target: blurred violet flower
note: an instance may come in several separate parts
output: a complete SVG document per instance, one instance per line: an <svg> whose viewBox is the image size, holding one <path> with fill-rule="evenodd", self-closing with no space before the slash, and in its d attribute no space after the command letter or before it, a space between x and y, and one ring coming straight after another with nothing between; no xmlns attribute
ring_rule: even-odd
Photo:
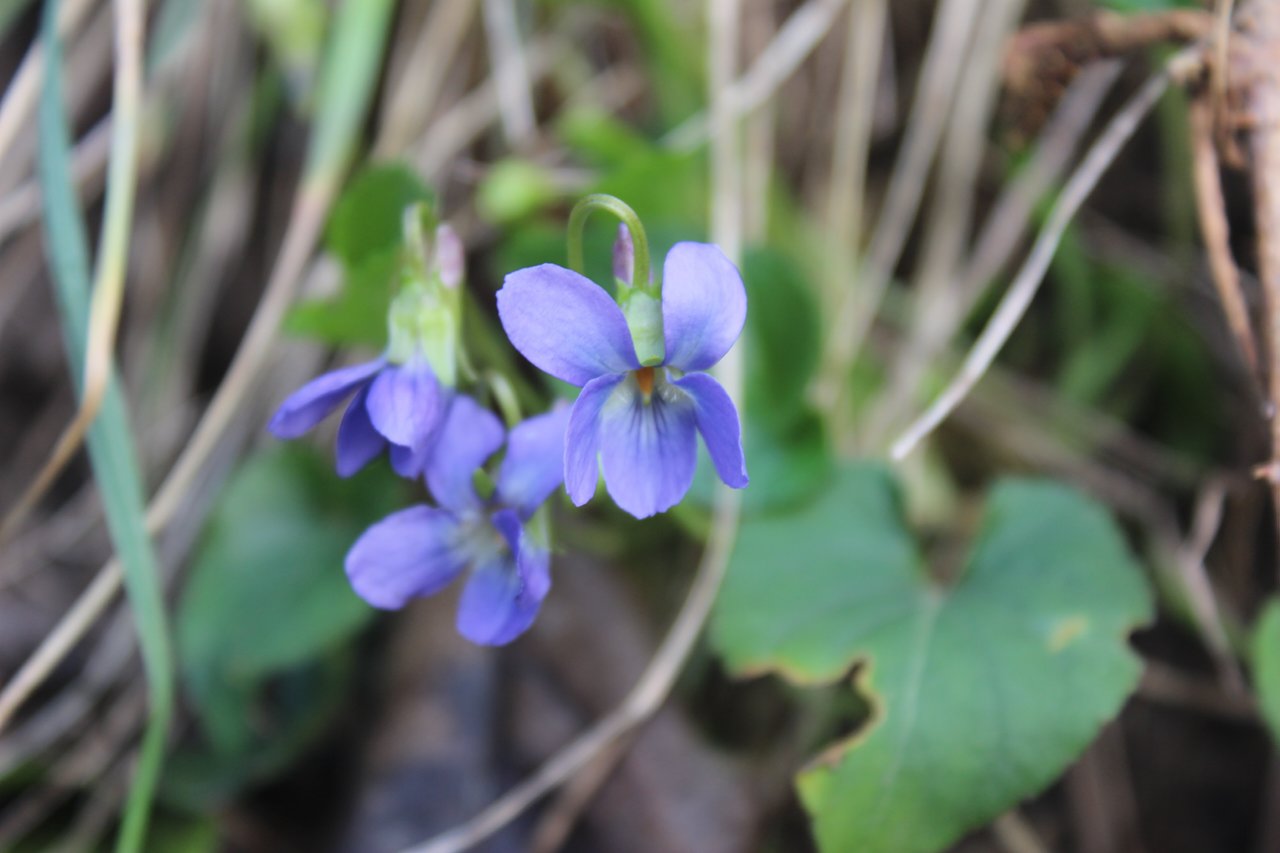
<svg viewBox="0 0 1280 853"><path fill-rule="evenodd" d="M339 425L336 447L336 469L340 476L350 477L387 449L393 469L403 477L416 478L422 474L455 384L461 308L460 287L465 274L463 243L450 226L440 224L429 247L420 235L421 220L417 208L411 208L407 221L411 224L409 246L417 247L418 255L409 252L401 270L401 288L388 310L388 348L380 359L328 372L305 384L285 400L267 426L278 439L295 439L312 429L348 398L352 398Z"/></svg>
<svg viewBox="0 0 1280 853"><path fill-rule="evenodd" d="M623 308L583 275L550 263L522 269L508 275L497 297L500 319L511 342L528 360L547 373L582 388L570 416L565 442L564 479L570 498L580 507L593 496L601 469L608 492L620 507L639 519L664 511L679 502L690 488L696 465L696 433L701 433L718 474L726 484L737 489L748 485L738 414L730 397L718 382L704 372L724 357L742 331L746 313L746 294L739 271L715 245L689 242L677 243L665 257L660 302L645 281L630 288L631 242L615 244L615 274L620 280ZM637 346L649 354L643 361L637 357Z"/></svg>
<svg viewBox="0 0 1280 853"><path fill-rule="evenodd" d="M311 430L354 393L339 426L336 445L336 469L340 476L350 477L389 447L392 466L401 476L414 477L419 475L441 422L445 403L445 394L426 359L418 356L402 364L392 364L386 357L325 373L301 387L286 399L270 421L268 428L279 439L294 439Z"/></svg>
<svg viewBox="0 0 1280 853"><path fill-rule="evenodd" d="M436 445L426 464L425 479L438 506L421 504L397 512L368 528L347 553L346 570L354 590L374 607L397 610L411 599L439 593L468 568L472 571L460 598L456 627L463 636L480 645L502 645L510 642L530 627L550 586L550 554L540 525L529 522L537 509L562 482L564 437L569 411L565 406L522 422L506 435L499 419L465 395L453 398ZM480 468L502 446L505 436L506 454L492 482Z"/></svg>

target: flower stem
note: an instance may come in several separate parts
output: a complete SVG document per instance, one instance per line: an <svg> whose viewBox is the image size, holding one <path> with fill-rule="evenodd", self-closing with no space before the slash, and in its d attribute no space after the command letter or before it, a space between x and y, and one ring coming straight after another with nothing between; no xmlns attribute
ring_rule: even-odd
<svg viewBox="0 0 1280 853"><path fill-rule="evenodd" d="M515 390L507 377L503 374L495 370L490 370L486 375L487 386L506 422L508 429L513 428L521 422L521 408Z"/></svg>
<svg viewBox="0 0 1280 853"><path fill-rule="evenodd" d="M630 232L634 248L634 257L631 281L636 288L656 296L660 289L650 284L650 263L649 248L646 234L638 216L630 206L614 196L599 193L586 196L574 206L569 219L567 241L569 266L577 272L585 274L583 243L583 231L586 220L591 213L597 210L603 210L613 214L624 223Z"/></svg>

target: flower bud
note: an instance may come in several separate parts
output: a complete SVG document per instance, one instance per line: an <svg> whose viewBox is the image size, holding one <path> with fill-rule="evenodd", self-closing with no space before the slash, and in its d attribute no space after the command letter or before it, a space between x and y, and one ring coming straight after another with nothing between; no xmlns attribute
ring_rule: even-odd
<svg viewBox="0 0 1280 853"><path fill-rule="evenodd" d="M446 222L437 226L435 237L435 262L441 282L448 288L456 288L463 282L465 274L465 252L463 244L456 231Z"/></svg>
<svg viewBox="0 0 1280 853"><path fill-rule="evenodd" d="M613 272L615 279L624 284L633 285L634 253L634 247L632 238L629 228L624 224L619 223L618 232L613 247Z"/></svg>

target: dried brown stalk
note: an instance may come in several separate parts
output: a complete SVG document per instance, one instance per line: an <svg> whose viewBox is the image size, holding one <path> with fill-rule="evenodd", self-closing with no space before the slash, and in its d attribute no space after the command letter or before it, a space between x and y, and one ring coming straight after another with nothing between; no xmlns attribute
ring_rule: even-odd
<svg viewBox="0 0 1280 853"><path fill-rule="evenodd" d="M1263 325L1269 360L1267 375L1272 447L1270 461L1259 469L1271 486L1276 524L1280 530L1280 418L1276 417L1277 403L1280 399L1280 67L1274 59L1280 54L1280 5L1273 2L1254 2L1241 11L1230 47L1230 85L1227 108L1239 102L1244 110L1240 113L1224 113L1224 119L1230 126L1245 129L1244 150L1249 154L1258 246L1258 275L1263 297Z"/></svg>
<svg viewBox="0 0 1280 853"><path fill-rule="evenodd" d="M1219 160L1214 140L1213 107L1203 96L1192 101L1189 115L1193 165L1193 182L1196 195L1198 216L1212 277L1230 328L1243 357L1250 370L1256 373L1258 366L1257 344L1241 286L1239 270L1232 256L1229 241L1229 231L1219 171Z"/></svg>
<svg viewBox="0 0 1280 853"><path fill-rule="evenodd" d="M1036 132L1054 104L1081 69L1099 60L1125 56L1157 44L1190 42L1205 38L1214 28L1213 14L1198 10L1179 9L1144 15L1127 15L1105 12L1077 19L1042 22L1024 27L1006 43L1003 61L1003 74L1007 99L1006 108L1024 133L1030 135Z"/></svg>

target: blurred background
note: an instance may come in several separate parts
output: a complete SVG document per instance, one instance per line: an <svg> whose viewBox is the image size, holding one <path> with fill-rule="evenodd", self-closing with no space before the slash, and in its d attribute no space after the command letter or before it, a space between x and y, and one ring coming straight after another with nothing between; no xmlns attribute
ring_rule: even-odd
<svg viewBox="0 0 1280 853"><path fill-rule="evenodd" d="M614 193L643 217L658 260L676 240L715 240L740 261L751 302L737 382L752 482L733 518L743 532L803 510L850 458L893 464L909 524L943 564L976 526L989 485L1007 475L1049 477L1085 493L1115 519L1152 591L1156 614L1133 638L1143 664L1124 709L1013 811L954 833L953 850L1195 853L1280 850L1280 773L1256 695L1254 623L1276 582L1267 356L1267 182L1276 178L1247 135L1266 127L1268 52L1266 13L1230 45L1213 34L1257 4L1163 0L615 0L124 0L3 0L0 16L0 514L0 850L110 849L138 776L156 785L143 850L398 851L466 821L617 706L649 665L699 566L720 499L706 470L675 512L639 523L599 498L584 512L556 497L554 588L534 629L504 650L476 649L455 634L453 592L380 615L349 592L341 559L362 528L420 494L380 464L348 481L331 472L333 429L284 447L263 430L278 402L314 374L379 351L404 205L429 199L467 242L467 344L480 364L509 374L526 404L543 405L557 393L504 342L493 303L506 271L564 261L567 212L586 192ZM669 701L476 849L499 851L804 851L816 846L792 777L823 746L867 723L874 708L844 684L801 686L776 676L741 679L704 639L680 663ZM1031 301L962 403L916 447L894 445L954 378L1016 280ZM74 439L64 467L49 462L75 412L87 353L115 353L117 372L84 451ZM163 766L138 758L146 727L167 704L164 670L174 674ZM598 216L588 227L588 272L604 282L614 224ZM1088 200L1060 222L1055 200L1071 182ZM132 45L140 74L134 103L120 78ZM1133 124L1133 138L1105 140L1116 114ZM1031 246L1044 233L1056 238L1037 273ZM1105 172L1078 183L1090 144ZM131 212L103 199L136 185ZM113 282L123 286L117 330L111 317ZM130 6L144 27L120 34Z"/></svg>

